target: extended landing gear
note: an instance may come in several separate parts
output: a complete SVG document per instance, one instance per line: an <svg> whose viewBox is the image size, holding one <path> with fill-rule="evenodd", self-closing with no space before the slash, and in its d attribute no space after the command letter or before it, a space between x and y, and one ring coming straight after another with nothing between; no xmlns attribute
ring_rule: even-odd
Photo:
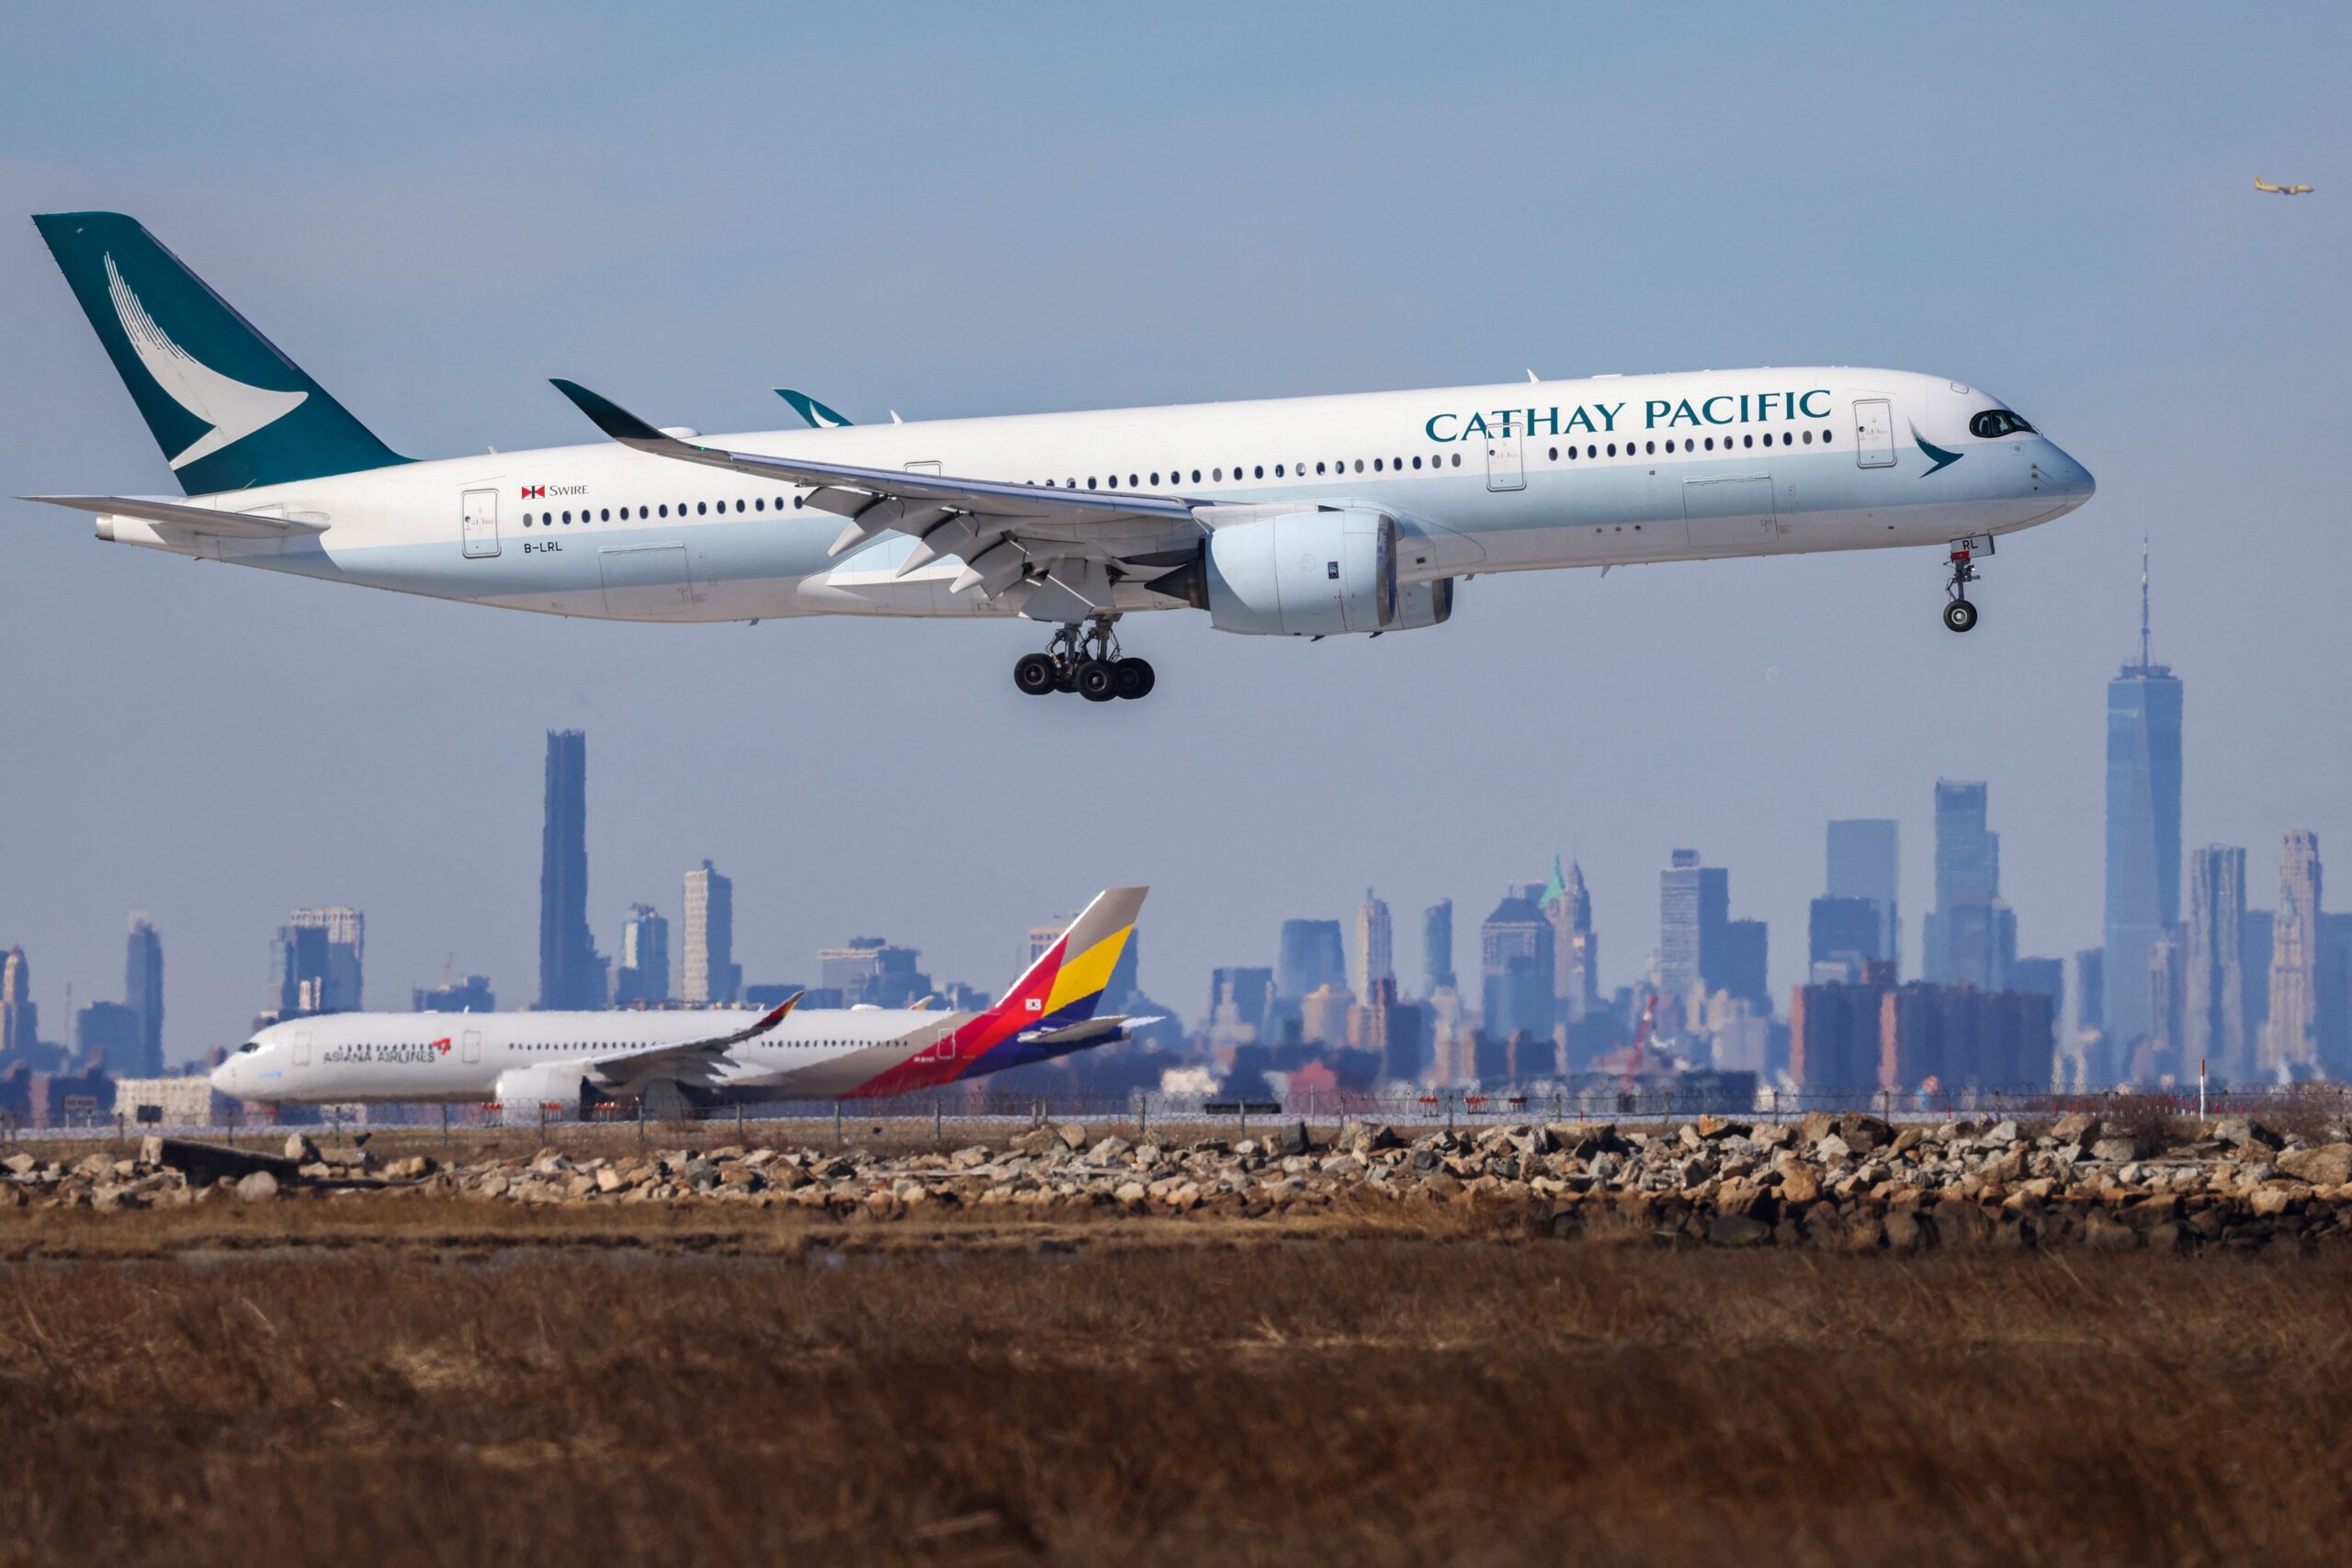
<svg viewBox="0 0 2352 1568"><path fill-rule="evenodd" d="M1109 617L1097 617L1088 622L1062 625L1046 652L1027 654L1016 662L1014 679L1019 690L1033 696L1074 691L1092 703L1147 696L1157 683L1151 664L1142 659L1123 657Z"/></svg>
<svg viewBox="0 0 2352 1568"><path fill-rule="evenodd" d="M1975 555L1992 555L1994 547L1990 535L1954 540L1951 545L1949 558L1950 574L1947 585L1948 602L1943 612L1943 621L1947 628L1956 633L1964 633L1973 628L1978 620L1977 607L1966 597L1965 585L1977 580L1978 574L1973 564Z"/></svg>

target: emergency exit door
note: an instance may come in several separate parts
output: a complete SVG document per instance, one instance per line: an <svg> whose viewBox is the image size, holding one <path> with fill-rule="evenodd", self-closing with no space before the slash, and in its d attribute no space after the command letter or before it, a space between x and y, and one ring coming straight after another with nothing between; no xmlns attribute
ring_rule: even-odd
<svg viewBox="0 0 2352 1568"><path fill-rule="evenodd" d="M481 1060L481 1031L469 1029L462 1032L461 1061L467 1063L477 1063Z"/></svg>
<svg viewBox="0 0 2352 1568"><path fill-rule="evenodd" d="M494 489L465 491L462 505L462 554L469 558L497 557L501 552L497 528L497 492Z"/></svg>
<svg viewBox="0 0 2352 1568"><path fill-rule="evenodd" d="M1514 428L1499 433L1489 433L1487 438L1487 453L1488 489L1493 491L1517 491L1524 488L1521 436Z"/></svg>
<svg viewBox="0 0 2352 1568"><path fill-rule="evenodd" d="M1890 400L1883 399L1857 400L1853 405L1858 468L1894 467L1895 460Z"/></svg>

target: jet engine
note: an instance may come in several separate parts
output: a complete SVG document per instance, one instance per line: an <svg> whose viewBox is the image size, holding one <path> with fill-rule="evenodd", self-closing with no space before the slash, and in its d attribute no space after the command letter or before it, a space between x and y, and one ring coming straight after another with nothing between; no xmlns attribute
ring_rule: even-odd
<svg viewBox="0 0 2352 1568"><path fill-rule="evenodd" d="M1279 514L1216 528L1204 546L1203 560L1206 606L1216 629L1251 635L1316 636L1381 631L1395 623L1398 608L1394 521L1378 512L1363 508Z"/></svg>
<svg viewBox="0 0 2352 1568"><path fill-rule="evenodd" d="M1444 579L1400 585L1397 592L1396 617L1387 630L1410 629L1441 624L1449 619L1453 607L1454 579Z"/></svg>
<svg viewBox="0 0 2352 1568"><path fill-rule="evenodd" d="M516 1121L534 1120L545 1111L576 1117L582 1113L588 1089L586 1077L579 1066L550 1064L509 1069L498 1075L492 1093L503 1117Z"/></svg>

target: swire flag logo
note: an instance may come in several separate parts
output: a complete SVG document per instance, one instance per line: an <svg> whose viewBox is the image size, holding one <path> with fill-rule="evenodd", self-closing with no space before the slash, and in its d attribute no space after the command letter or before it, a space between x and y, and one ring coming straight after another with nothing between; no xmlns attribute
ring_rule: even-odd
<svg viewBox="0 0 2352 1568"><path fill-rule="evenodd" d="M450 1050L452 1042L449 1037L443 1037L430 1043L429 1048L435 1051L446 1058Z"/></svg>
<svg viewBox="0 0 2352 1568"><path fill-rule="evenodd" d="M521 499L544 499L546 495L546 486L521 486Z"/></svg>

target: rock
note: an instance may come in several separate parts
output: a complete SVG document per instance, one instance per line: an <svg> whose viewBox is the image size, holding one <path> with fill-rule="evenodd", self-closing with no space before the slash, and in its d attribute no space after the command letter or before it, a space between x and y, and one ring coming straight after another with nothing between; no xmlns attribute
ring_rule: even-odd
<svg viewBox="0 0 2352 1568"><path fill-rule="evenodd" d="M2256 1190L2251 1196L2250 1206L2254 1214L2262 1217L2274 1217L2287 1213L2294 1200L2293 1195L2283 1188L2266 1186Z"/></svg>
<svg viewBox="0 0 2352 1568"><path fill-rule="evenodd" d="M1815 1144L1815 1153L1823 1163L1829 1164L1851 1158L1855 1152L1841 1136L1832 1132L1820 1139Z"/></svg>
<svg viewBox="0 0 2352 1568"><path fill-rule="evenodd" d="M298 1164L312 1164L320 1162L320 1155L316 1146L308 1136L298 1132L289 1134L286 1139L283 1151L284 1157Z"/></svg>
<svg viewBox="0 0 2352 1568"><path fill-rule="evenodd" d="M382 1173L388 1180L401 1181L421 1179L432 1174L436 1167L430 1156L415 1155L392 1161L385 1167Z"/></svg>
<svg viewBox="0 0 2352 1568"><path fill-rule="evenodd" d="M1065 1123L1053 1130L1063 1146L1072 1152L1083 1150L1088 1145L1087 1130L1083 1125L1076 1123Z"/></svg>
<svg viewBox="0 0 2352 1568"><path fill-rule="evenodd" d="M1861 1113L1849 1112L1837 1118L1838 1134L1853 1152L1864 1154L1887 1147L1894 1141L1895 1132L1890 1123L1879 1118Z"/></svg>
<svg viewBox="0 0 2352 1568"><path fill-rule="evenodd" d="M2061 1145L2072 1144L2088 1147L2102 1136L2103 1123L2098 1116L2084 1112L2075 1112L2061 1118L2052 1128L2051 1136Z"/></svg>
<svg viewBox="0 0 2352 1568"><path fill-rule="evenodd" d="M1779 1193L1783 1205L1811 1204L1820 1198L1821 1188L1819 1173L1816 1168L1801 1160L1791 1160L1782 1169Z"/></svg>
<svg viewBox="0 0 2352 1568"><path fill-rule="evenodd" d="M19 1152L0 1161L0 1168L14 1175L21 1177L29 1175L40 1168L40 1162L31 1155Z"/></svg>
<svg viewBox="0 0 2352 1568"><path fill-rule="evenodd" d="M2020 1130L2015 1119L2005 1119L1981 1134L1980 1142L1996 1147L2007 1147L2017 1144L2020 1136Z"/></svg>
<svg viewBox="0 0 2352 1568"><path fill-rule="evenodd" d="M1285 1156L1302 1156L1308 1152L1310 1145L1308 1131L1303 1119L1285 1122L1280 1131L1280 1148Z"/></svg>
<svg viewBox="0 0 2352 1568"><path fill-rule="evenodd" d="M1052 1129L1038 1128L1023 1134L1012 1139L1010 1146L1017 1153L1031 1156L1043 1156L1050 1150L1062 1147L1061 1141Z"/></svg>
<svg viewBox="0 0 2352 1568"><path fill-rule="evenodd" d="M236 1181L235 1191L240 1201L265 1201L276 1198L280 1190L279 1182L274 1175L266 1169L252 1171Z"/></svg>
<svg viewBox="0 0 2352 1568"><path fill-rule="evenodd" d="M1703 1113L1697 1118L1696 1130L1700 1138L1712 1141L1734 1136L1746 1137L1752 1132L1752 1124Z"/></svg>
<svg viewBox="0 0 2352 1568"><path fill-rule="evenodd" d="M209 1187L224 1178L233 1181L255 1171L266 1171L283 1184L297 1179L298 1163L295 1159L218 1145L166 1137L159 1138L158 1164L181 1171L192 1187Z"/></svg>
<svg viewBox="0 0 2352 1568"><path fill-rule="evenodd" d="M2212 1136L2222 1144L2243 1150L2250 1145L2261 1149L2278 1149L2284 1145L2280 1135L2258 1121L2241 1116L2225 1118L2213 1126Z"/></svg>
<svg viewBox="0 0 2352 1568"><path fill-rule="evenodd" d="M2121 1164L2137 1160L2141 1152L2135 1140L2126 1137L2107 1137L2099 1139L2089 1145L2089 1155L2094 1159Z"/></svg>
<svg viewBox="0 0 2352 1568"><path fill-rule="evenodd" d="M1107 1165L1124 1156L1130 1152L1133 1146L1126 1139L1114 1135L1107 1135L1094 1144L1088 1151L1088 1162L1096 1165Z"/></svg>
<svg viewBox="0 0 2352 1568"><path fill-rule="evenodd" d="M2278 1169L2286 1175L2312 1186L2341 1186L2352 1181L2352 1144L2337 1143L2318 1147L2290 1150L2278 1154L2274 1162Z"/></svg>

